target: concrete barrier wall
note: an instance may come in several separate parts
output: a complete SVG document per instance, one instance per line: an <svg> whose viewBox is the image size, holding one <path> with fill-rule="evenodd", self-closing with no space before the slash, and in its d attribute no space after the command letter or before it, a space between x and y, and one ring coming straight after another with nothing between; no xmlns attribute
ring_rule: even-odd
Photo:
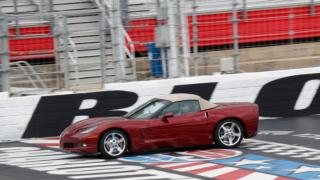
<svg viewBox="0 0 320 180"><path fill-rule="evenodd" d="M122 115L149 99L158 95L174 93L188 93L197 94L213 102L253 102L259 104L260 108L260 114L262 118L271 118L320 114L320 93L319 89L320 81L320 68L308 68L304 69L250 73L223 75L203 76L186 78L120 83L106 84L104 90L99 92L70 94L68 92L57 95L18 97L9 97L5 94L0 94L0 140L13 140L22 138L56 136L59 135L63 129L72 123L89 117L104 116L117 116Z"/></svg>

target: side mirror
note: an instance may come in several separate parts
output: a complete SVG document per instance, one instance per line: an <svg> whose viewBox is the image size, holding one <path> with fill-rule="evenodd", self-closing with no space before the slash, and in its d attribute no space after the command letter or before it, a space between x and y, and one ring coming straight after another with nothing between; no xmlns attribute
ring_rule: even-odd
<svg viewBox="0 0 320 180"><path fill-rule="evenodd" d="M166 112L168 113L165 113L162 119L163 121L168 122L168 118L170 118L174 116L175 115L171 112Z"/></svg>

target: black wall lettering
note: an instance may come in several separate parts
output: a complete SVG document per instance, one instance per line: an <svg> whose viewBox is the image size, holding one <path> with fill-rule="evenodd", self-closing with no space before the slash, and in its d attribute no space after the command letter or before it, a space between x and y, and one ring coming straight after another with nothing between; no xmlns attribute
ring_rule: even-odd
<svg viewBox="0 0 320 180"><path fill-rule="evenodd" d="M41 100L39 102L23 136L23 138L37 137L41 137L58 136L62 132L64 128L71 124L75 116L86 115L90 117L117 116L125 115L125 111L114 110L132 106L136 102L138 98L137 94L132 92L124 91L105 91L103 92L90 93L78 94L67 95L51 96L47 96L41 97ZM96 99L97 103L95 107L88 109L79 110L79 107L82 101L87 99Z"/></svg>
<svg viewBox="0 0 320 180"><path fill-rule="evenodd" d="M294 107L302 89L306 82L313 80L320 80L320 74L309 74L305 75L300 75L288 77L283 78L272 81L263 86L257 97L255 103L259 104L260 110L260 116L271 117L283 117L302 116L314 114L320 114L320 91L317 92L311 104L308 108L300 110L294 110Z"/></svg>
<svg viewBox="0 0 320 180"><path fill-rule="evenodd" d="M101 92L53 96L43 96L39 102L22 138L58 136L64 128L71 124L75 116L80 116L82 115L92 117L117 116L123 115L127 112L116 110L133 106L137 102L138 96L136 93L125 91L105 91ZM305 83L311 80L320 80L320 74L308 74L288 77L275 80L264 85L257 97L255 103L259 104L261 116L270 117L279 117L302 116L313 114L320 114L320 91L317 92L311 104L308 108L301 110L294 110L294 106ZM201 83L178 85L174 86L171 93L188 93L198 95L205 99L209 100L211 97L217 85L216 81L211 83ZM97 100L97 104L92 108L79 110L82 101L88 99L93 99Z"/></svg>

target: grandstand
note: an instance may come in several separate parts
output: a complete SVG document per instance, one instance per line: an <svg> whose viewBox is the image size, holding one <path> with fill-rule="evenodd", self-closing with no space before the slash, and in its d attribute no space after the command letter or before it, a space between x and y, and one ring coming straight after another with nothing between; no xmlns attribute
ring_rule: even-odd
<svg viewBox="0 0 320 180"><path fill-rule="evenodd" d="M148 0L67 0L0 0L0 11L5 18L0 26L8 29L2 41L8 40L10 52L8 56L11 63L11 87L48 89L49 91L57 89L74 89L72 90L100 88L107 82L129 81L152 78L150 64L146 44L156 42L156 28L167 21L159 21L158 2L162 3L166 1ZM190 75L212 74L219 71L219 58L224 57L240 57L238 64L240 71L259 71L318 66L320 27L320 11L319 0L244 0L240 1L208 0L184 0L183 4L175 3L182 6L188 22L186 26L182 26L181 19L175 21L176 38L169 41L176 41L177 47L170 46L169 51L177 51L177 59L179 66L176 70L181 76L185 76L184 70L189 71L181 65L190 66ZM183 60L187 57L184 53L183 47L190 47L191 56L189 65ZM181 32L187 26L189 37L187 42L183 42ZM181 16L177 10L175 16ZM232 17L235 10L237 17ZM2 53L2 60L6 53ZM24 60L24 64L18 63Z"/></svg>
<svg viewBox="0 0 320 180"><path fill-rule="evenodd" d="M243 5L243 1L239 1L238 9L239 27L239 40L240 44L244 44L253 43L252 47L256 46L257 42L280 41L292 39L311 38L320 36L319 25L320 16L316 14L312 14L312 7L316 13L320 10L320 5L311 6L309 1L294 1L278 0L274 1L262 0L252 0L247 2L246 15L244 19ZM231 15L232 6L231 1L221 1L199 0L197 12L198 14L199 47L211 46L221 46L231 44L233 41ZM130 35L134 41L147 43L154 41L154 31L156 23L155 1L150 0L143 3L138 4L139 1L134 1L133 6L129 6L131 15L131 19L129 27L134 27L129 30ZM191 15L191 1L186 1L186 8ZM145 45L136 46L136 51L146 51ZM190 31L192 31L191 27L192 17L189 15ZM149 8L153 6L155 8Z"/></svg>
<svg viewBox="0 0 320 180"><path fill-rule="evenodd" d="M17 7L18 11L15 12L14 4L12 0L6 0L1 2L2 12L8 15L14 21L17 16L19 20L17 29L15 22L9 24L10 48L10 61L17 61L24 60L35 66L50 63L58 63L68 59L68 82L70 87L75 86L81 87L86 86L91 88L101 84L101 48L105 47L105 57L102 59L110 59L112 53L111 46L106 44L111 43L111 29L106 27L104 34L105 45L101 44L102 37L99 26L101 22L99 6L94 1L80 0L72 0L68 1L58 0L53 1L50 18L44 19L40 9L41 5L39 2L26 0L17 2ZM111 61L105 61L106 75L106 82L115 82L116 64ZM124 66L125 70L123 78L125 80L135 79L134 69L132 64L125 62ZM58 74L58 67L54 67L51 74ZM31 18L19 18L23 14ZM55 23L49 22L55 19ZM68 46L63 46L65 42Z"/></svg>

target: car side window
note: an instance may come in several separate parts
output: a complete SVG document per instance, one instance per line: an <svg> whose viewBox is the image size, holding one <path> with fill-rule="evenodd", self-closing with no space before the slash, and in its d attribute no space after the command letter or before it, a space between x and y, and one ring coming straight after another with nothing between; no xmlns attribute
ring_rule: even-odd
<svg viewBox="0 0 320 180"><path fill-rule="evenodd" d="M159 117L161 117L167 113L170 112L174 114L174 115L178 115L180 113L179 110L179 102L176 102L169 105L169 106L165 108L160 112Z"/></svg>
<svg viewBox="0 0 320 180"><path fill-rule="evenodd" d="M190 100L188 101L182 101L180 105L180 107L181 115L182 115L186 114L200 111L200 107L199 102L198 100Z"/></svg>
<svg viewBox="0 0 320 180"><path fill-rule="evenodd" d="M167 107L165 108L160 112L159 117L161 117L166 113L170 112L174 114L176 116L178 116L194 112L196 112L200 111L200 106L198 100L188 100L184 101L181 101L173 103Z"/></svg>

